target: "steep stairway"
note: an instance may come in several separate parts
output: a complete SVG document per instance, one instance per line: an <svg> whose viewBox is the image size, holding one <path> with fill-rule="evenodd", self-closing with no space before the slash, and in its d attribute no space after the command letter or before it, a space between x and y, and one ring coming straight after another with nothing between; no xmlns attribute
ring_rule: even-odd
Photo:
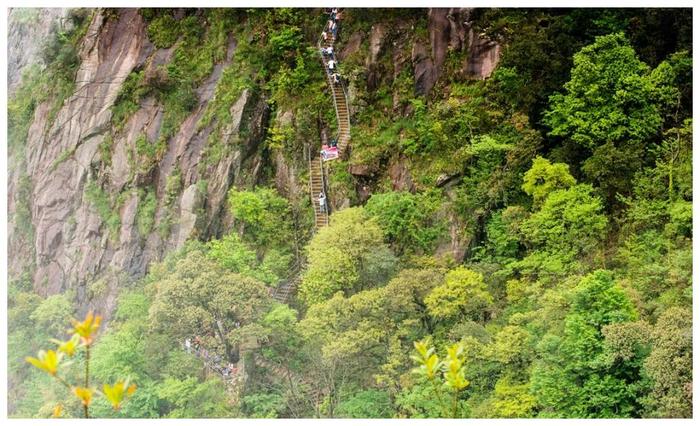
<svg viewBox="0 0 700 426"><path fill-rule="evenodd" d="M350 117L349 112L347 91L342 76L338 84L334 83L331 76L331 72L328 71L328 63L331 59L331 55L325 55L321 54L321 57L327 81L333 97L336 113L338 128L338 145L339 155L344 156L350 140ZM335 44L336 38L331 35L324 41L319 42L319 53L321 47L326 49L331 47L335 50ZM337 60L337 56L333 54L333 59ZM336 63L336 72L338 72L338 68Z"/></svg>
<svg viewBox="0 0 700 426"><path fill-rule="evenodd" d="M329 222L328 211L327 207L322 210L319 200L319 196L321 193L326 194L323 161L320 155L312 155L309 161L309 186L310 194L315 214L315 230L327 225Z"/></svg>
<svg viewBox="0 0 700 426"><path fill-rule="evenodd" d="M328 69L328 61L336 55L321 55L323 69L333 98L337 121L337 144L339 157L344 155L349 144L350 138L350 116L347 92L342 77L338 83L333 82L332 74ZM318 197L323 193L327 200L327 188L324 167L324 161L320 151L312 150L308 158L309 164L309 190L315 216L314 231L329 225L328 203L322 208ZM256 339L250 339L242 343L240 350L242 360L245 353L252 353L254 365L269 369L275 376L306 386L311 389L311 396L316 406L320 405L324 396L329 393L328 389L315 388L311 382L305 377L299 377L288 369L267 360L255 351L260 347ZM291 268L289 276L272 292L272 297L280 303L288 303L290 297L294 295L302 277L301 271L305 268L303 261ZM216 360L198 355L209 369L220 375L231 392L236 388L236 384L244 380L245 371L242 364L232 371ZM321 48L334 47L336 38L330 35L327 39L319 41L319 53Z"/></svg>

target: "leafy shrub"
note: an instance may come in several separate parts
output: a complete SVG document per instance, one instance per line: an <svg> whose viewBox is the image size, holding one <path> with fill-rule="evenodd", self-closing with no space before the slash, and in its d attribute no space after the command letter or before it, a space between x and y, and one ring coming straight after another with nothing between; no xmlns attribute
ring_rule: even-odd
<svg viewBox="0 0 700 426"><path fill-rule="evenodd" d="M388 192L381 194L374 194L367 203L366 208L367 213L376 218L384 233L386 239L399 254L417 252L431 253L434 248L438 238L446 232L446 222L437 218L437 212L441 205L441 198L439 193L435 192L420 194L413 194L406 192Z"/></svg>
<svg viewBox="0 0 700 426"><path fill-rule="evenodd" d="M179 22L174 19L172 15L168 14L164 14L152 20L148 26L147 31L149 38L157 48L167 48L173 45L178 39L180 30L179 26Z"/></svg>

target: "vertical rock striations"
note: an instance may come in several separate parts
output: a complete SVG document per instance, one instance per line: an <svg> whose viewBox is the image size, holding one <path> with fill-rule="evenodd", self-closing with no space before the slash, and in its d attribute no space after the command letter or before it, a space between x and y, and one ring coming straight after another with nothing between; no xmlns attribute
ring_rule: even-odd
<svg viewBox="0 0 700 426"><path fill-rule="evenodd" d="M17 182L20 174L30 177L29 203L34 237L31 250L18 246L10 252L10 261L16 273L32 269L35 290L47 296L73 288L84 306L99 307L106 313L111 309L117 287L144 274L149 263L160 259L168 251L181 246L189 237L221 234L226 192L234 184L251 184L257 181L262 159L260 144L264 139L269 114L266 99L252 90L245 90L231 107L232 121L225 126L217 142L224 147L216 160L205 160L209 137L214 130L214 122L203 127L199 124L224 68L232 60L236 42L230 40L225 62L215 65L211 74L196 90L198 102L167 143L155 166L145 175L135 159L140 137L154 142L162 131L164 107L154 96L146 96L121 129L115 130L112 121L112 109L128 76L135 70L154 73L171 59L172 49L156 49L148 39L146 23L137 9L123 9L115 12L94 14L79 48L80 66L76 76L75 91L60 107L51 121L49 101L37 106L28 133L21 170L10 176L10 217L20 195ZM88 290L88 285L100 277L107 279L107 292L98 296ZM13 66L18 70L32 58L18 57Z"/></svg>

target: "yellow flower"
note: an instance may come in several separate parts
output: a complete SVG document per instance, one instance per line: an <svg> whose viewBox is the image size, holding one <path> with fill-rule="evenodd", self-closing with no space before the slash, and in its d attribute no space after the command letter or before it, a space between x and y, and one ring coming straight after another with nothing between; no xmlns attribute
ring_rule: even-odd
<svg viewBox="0 0 700 426"><path fill-rule="evenodd" d="M119 381L111 386L107 384L103 384L103 389L105 397L112 405L115 410L119 409L126 396L131 396L135 392L136 388L135 384L128 385L128 380L126 381Z"/></svg>
<svg viewBox="0 0 700 426"><path fill-rule="evenodd" d="M58 405L54 406L52 414L52 417L57 418L61 417L63 409L63 406L60 404L56 404Z"/></svg>
<svg viewBox="0 0 700 426"><path fill-rule="evenodd" d="M92 343L94 336L99 328L101 320L101 316L97 315L93 315L92 311L90 311L83 322L80 322L74 319L72 321L74 327L72 332L78 334L84 344L88 345Z"/></svg>
<svg viewBox="0 0 700 426"><path fill-rule="evenodd" d="M57 372L59 365L63 355L62 353L58 353L52 350L44 351L43 350L38 352L38 358L30 357L26 357L25 360L36 367L47 372L49 375L55 376Z"/></svg>
<svg viewBox="0 0 700 426"><path fill-rule="evenodd" d="M88 388L78 387L74 387L73 389L73 393L80 399L83 405L88 406L91 402L93 392L92 390Z"/></svg>
<svg viewBox="0 0 700 426"><path fill-rule="evenodd" d="M74 355L77 348L80 342L80 337L78 334L74 334L70 340L64 342L59 340L53 339L50 341L58 345L58 351L63 353L71 357Z"/></svg>

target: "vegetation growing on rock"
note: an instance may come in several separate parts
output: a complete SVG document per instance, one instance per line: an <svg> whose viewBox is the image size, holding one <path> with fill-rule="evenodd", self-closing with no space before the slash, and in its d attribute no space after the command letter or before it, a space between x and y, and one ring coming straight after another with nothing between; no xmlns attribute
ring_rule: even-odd
<svg viewBox="0 0 700 426"><path fill-rule="evenodd" d="M63 415L80 416L85 406L93 417L516 417L583 418L692 416L692 23L688 9L396 9L344 10L336 51L348 91L353 126L349 157L326 164L330 225L314 231L307 159L337 132L335 112L316 44L326 17L319 9L112 9L73 12L73 25L48 41L43 66L30 66L8 103L10 165L9 400L10 416L49 417L60 402ZM27 365L23 357L38 353L52 336L71 346L62 324L92 309L102 309L105 320L99 339L90 343L90 369L107 399L91 399L90 387L78 391L52 379L58 359L46 352ZM75 93L76 75L99 76L81 68L86 57L111 70L81 48L96 40L103 58L119 58L127 73L106 75L121 82L90 101ZM74 132L54 120L74 112L74 105L86 106ZM26 13L17 15L17 25L31 25L35 18ZM216 373L211 358L227 363L227 374ZM126 378L139 388L125 400ZM497 64L480 54L498 48ZM281 304L278 295L284 288L296 290ZM469 39L491 48L476 52Z"/></svg>

